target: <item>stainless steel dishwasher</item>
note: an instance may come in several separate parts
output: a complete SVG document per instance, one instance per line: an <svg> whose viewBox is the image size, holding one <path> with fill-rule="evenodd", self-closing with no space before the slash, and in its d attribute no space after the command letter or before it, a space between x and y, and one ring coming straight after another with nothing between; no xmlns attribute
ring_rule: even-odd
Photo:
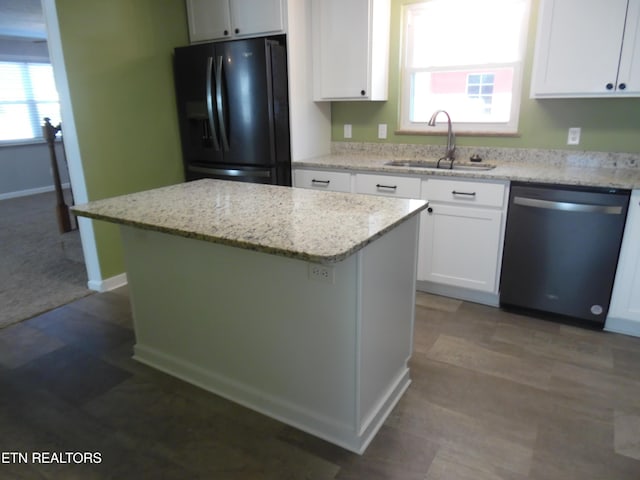
<svg viewBox="0 0 640 480"><path fill-rule="evenodd" d="M571 319L592 327L603 328L609 306L630 195L630 190L594 188L512 182L510 192L500 286L500 304L504 307L515 307L554 314L550 317Z"/></svg>

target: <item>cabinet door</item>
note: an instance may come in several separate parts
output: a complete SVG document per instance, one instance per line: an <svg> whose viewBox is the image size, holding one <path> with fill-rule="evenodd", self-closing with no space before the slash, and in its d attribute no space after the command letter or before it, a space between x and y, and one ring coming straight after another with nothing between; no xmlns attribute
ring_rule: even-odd
<svg viewBox="0 0 640 480"><path fill-rule="evenodd" d="M532 96L600 96L615 91L627 8L627 0L588 1L580 0L543 0L541 4L531 92Z"/></svg>
<svg viewBox="0 0 640 480"><path fill-rule="evenodd" d="M231 25L229 4L229 0L187 0L187 7L190 41L195 42L219 39L227 37L231 34Z"/></svg>
<svg viewBox="0 0 640 480"><path fill-rule="evenodd" d="M435 203L430 205L429 209L421 214L419 255L418 262L418 279L485 292L497 293L497 272L499 260L502 211L454 206Z"/></svg>
<svg viewBox="0 0 640 480"><path fill-rule="evenodd" d="M369 57L369 0L314 0L312 13L314 60L314 92L316 99L355 98L367 96Z"/></svg>
<svg viewBox="0 0 640 480"><path fill-rule="evenodd" d="M368 100L383 101L388 99L388 75L390 12L390 0L312 0L313 79L314 101L339 100Z"/></svg>
<svg viewBox="0 0 640 480"><path fill-rule="evenodd" d="M629 0L628 7L624 39L620 62L617 84L616 88L618 93L626 92L629 95L640 95L640 0ZM622 90L623 84L625 88Z"/></svg>
<svg viewBox="0 0 640 480"><path fill-rule="evenodd" d="M284 30L283 13L283 0L230 0L233 35L254 35L280 32Z"/></svg>
<svg viewBox="0 0 640 480"><path fill-rule="evenodd" d="M636 329L640 333L640 209L640 190L635 190L631 197L623 239L608 317L636 322L638 322ZM607 328L611 326L608 318Z"/></svg>

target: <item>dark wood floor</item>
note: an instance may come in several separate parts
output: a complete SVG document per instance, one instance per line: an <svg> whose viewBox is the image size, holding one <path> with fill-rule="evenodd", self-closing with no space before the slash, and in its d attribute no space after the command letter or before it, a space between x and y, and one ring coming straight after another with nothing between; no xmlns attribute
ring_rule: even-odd
<svg viewBox="0 0 640 480"><path fill-rule="evenodd" d="M521 480L525 479L592 480L640 480L640 339L586 330L511 314L489 307L419 294L416 318L415 346L411 364L412 384L363 456L358 456L136 363L130 359L134 339L126 289L92 296L0 331L0 479L44 479L284 479ZM4 463L11 452L100 452L100 464Z"/></svg>

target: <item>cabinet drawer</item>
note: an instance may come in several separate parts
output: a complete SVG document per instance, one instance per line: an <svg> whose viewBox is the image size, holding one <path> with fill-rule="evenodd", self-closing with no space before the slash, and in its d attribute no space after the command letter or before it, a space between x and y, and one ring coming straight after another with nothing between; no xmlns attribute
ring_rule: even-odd
<svg viewBox="0 0 640 480"><path fill-rule="evenodd" d="M451 180L429 179L424 182L424 185L422 198L437 202L446 202L462 204L490 206L493 207L503 207L505 199L505 184Z"/></svg>
<svg viewBox="0 0 640 480"><path fill-rule="evenodd" d="M421 182L419 178L390 176L386 175L356 174L356 193L372 194L379 195L393 196L405 198L420 198L420 187Z"/></svg>
<svg viewBox="0 0 640 480"><path fill-rule="evenodd" d="M351 192L351 174L346 172L321 171L313 170L294 170L294 187L311 188L321 190L326 190L344 192Z"/></svg>

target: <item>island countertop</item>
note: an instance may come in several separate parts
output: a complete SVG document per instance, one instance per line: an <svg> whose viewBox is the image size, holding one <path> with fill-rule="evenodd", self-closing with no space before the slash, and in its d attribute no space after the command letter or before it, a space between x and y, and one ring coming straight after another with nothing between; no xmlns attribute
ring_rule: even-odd
<svg viewBox="0 0 640 480"><path fill-rule="evenodd" d="M426 201L333 192L322 192L306 189L219 180L205 179L91 202L71 207L75 215L222 244L319 263L332 263L341 261L427 207Z"/></svg>

